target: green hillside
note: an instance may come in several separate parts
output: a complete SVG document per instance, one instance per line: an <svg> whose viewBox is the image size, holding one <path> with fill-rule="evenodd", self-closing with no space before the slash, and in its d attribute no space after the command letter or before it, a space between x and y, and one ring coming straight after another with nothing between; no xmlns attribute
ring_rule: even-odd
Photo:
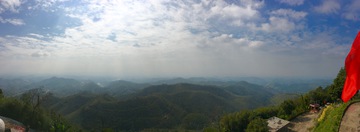
<svg viewBox="0 0 360 132"><path fill-rule="evenodd" d="M254 108L267 105L274 94L267 92L263 87L243 82L237 83L239 84L223 87L189 84L156 85L145 88L134 94L129 99L123 100L118 100L107 94L102 95L98 95L87 93L81 93L63 98L52 104L47 103L47 107L55 110L74 122L81 125L84 129L97 131L107 127L116 130L137 131L147 129L163 129L200 130L208 126L213 123L217 124L221 116L225 113Z"/></svg>
<svg viewBox="0 0 360 132"><path fill-rule="evenodd" d="M135 83L127 81L121 80L116 80L118 81L113 81L111 82L103 88L103 91L114 97L119 98L124 98L125 95L133 94L150 85L147 84Z"/></svg>
<svg viewBox="0 0 360 132"><path fill-rule="evenodd" d="M339 130L340 124L343 114L345 111L345 110L350 103L343 103L336 106L330 106L324 109L322 114L318 120L318 122L313 131L324 132L335 132ZM325 111L327 112L324 112Z"/></svg>
<svg viewBox="0 0 360 132"><path fill-rule="evenodd" d="M308 104L314 102L332 101L337 99L342 80L343 74L339 74L333 84L324 88L320 87L302 95L298 94L283 93L276 89L266 86L262 86L242 81L222 81L203 78L198 78L184 79L180 78L150 83L137 83L119 80L101 84L91 81L80 81L73 79L61 78L53 77L39 82L23 83L21 90L28 90L24 94L37 92L42 96L40 104L49 110L54 111L62 115L73 123L78 125L86 130L100 131L104 129L119 131L135 131L148 130L157 131L161 130L165 131L174 130L200 130L207 129L220 131L217 129L227 130L237 130L241 131L246 129L247 125L251 123L252 128L257 128L255 124L259 123L270 116L278 116L285 119L290 119L307 110ZM1 82L4 86L17 85L16 81L4 80ZM36 103L36 99L32 98L32 103ZM250 122L254 119L259 122ZM177 82L190 82L188 83L175 83ZM153 85L162 82L163 84ZM19 95L18 98L25 97Z"/></svg>
<svg viewBox="0 0 360 132"><path fill-rule="evenodd" d="M82 89L80 89L83 84L83 83L74 79L63 78L55 77L51 77L53 78L46 79L39 82L36 82L29 85L24 89L28 89L41 88L48 90L49 90L53 93L58 96L64 96L72 94L80 91Z"/></svg>
<svg viewBox="0 0 360 132"><path fill-rule="evenodd" d="M267 119L273 116L276 116L286 120L290 120L296 117L301 114L309 111L308 105L311 103L317 103L323 106L328 102L332 103L337 104L338 107L333 108L326 112L325 118L321 121L319 121L317 126L312 130L317 131L336 131L339 126L343 112L347 105L339 101L346 76L346 73L344 69L340 69L340 70L336 78L334 79L332 84L327 86L324 88L320 86L319 87L304 94L296 96L291 97L278 105L270 107L264 107L252 110L253 111L240 111L232 113L227 114L221 118L220 125L221 131L235 131L239 132L250 131L248 132L264 130L263 128L267 128L266 123L263 119ZM282 94L274 96L273 102L278 103L278 96L285 96ZM359 94L352 98L355 99L359 98ZM260 120L257 119L260 118Z"/></svg>
<svg viewBox="0 0 360 132"><path fill-rule="evenodd" d="M77 126L72 124L57 113L44 108L38 105L36 105L40 102L38 101L34 103L31 98L25 98L17 99L9 97L4 97L2 90L1 88L0 90L0 115L7 118L21 122L26 128L26 129L30 129L32 131L45 131L54 132L73 131L77 131L82 130L77 127ZM38 98L41 97L31 93L37 100L41 100ZM23 94L26 95L30 95L28 94ZM28 97L30 96L25 96Z"/></svg>

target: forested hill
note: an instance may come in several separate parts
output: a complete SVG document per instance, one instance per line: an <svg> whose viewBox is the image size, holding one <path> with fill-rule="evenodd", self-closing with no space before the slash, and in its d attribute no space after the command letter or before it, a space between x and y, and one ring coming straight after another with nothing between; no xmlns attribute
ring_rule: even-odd
<svg viewBox="0 0 360 132"><path fill-rule="evenodd" d="M249 109L268 105L273 93L267 92L263 87L256 85L253 87L245 86L249 83L242 82L234 86L222 87L201 85L189 84L156 85L147 87L132 95L131 98L124 100L118 100L107 94L99 95L88 93L80 93L75 95L62 98L57 98L57 101L50 103L44 103L46 107L57 111L76 123L81 124L84 129L91 130L99 130L102 128L110 128L116 130L134 130L136 131L146 129L172 129L176 128L187 129L201 129L212 123L216 123L223 114L229 112L233 112L245 109Z"/></svg>
<svg viewBox="0 0 360 132"><path fill-rule="evenodd" d="M9 92L8 96L12 96L16 98L27 99L23 97L33 97L32 103L39 104L48 110L56 112L62 115L73 123L86 130L90 130L99 131L105 129L110 129L118 131L160 130L200 130L207 127L219 128L219 122L224 114L278 104L284 100L299 97L297 94L284 94L281 90L244 81L225 81L202 78L188 79L183 79L179 78L170 80L142 83L136 83L122 80L118 80L106 82L96 82L88 80L79 80L57 77L53 77L39 81L30 81L19 79L0 79L0 86L4 91L5 94ZM39 101L36 101L35 97L39 97ZM257 81L263 83L265 81Z"/></svg>

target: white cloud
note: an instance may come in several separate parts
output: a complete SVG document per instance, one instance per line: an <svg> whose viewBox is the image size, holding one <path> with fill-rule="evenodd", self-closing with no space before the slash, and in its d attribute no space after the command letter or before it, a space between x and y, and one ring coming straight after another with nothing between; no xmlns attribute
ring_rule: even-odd
<svg viewBox="0 0 360 132"><path fill-rule="evenodd" d="M18 8L22 3L22 1L18 0L1 0L0 3L0 13L4 12L5 11L17 12L16 13L18 12Z"/></svg>
<svg viewBox="0 0 360 132"><path fill-rule="evenodd" d="M24 1L18 0L0 0L0 14L6 11L11 11L9 12L18 13L19 11L18 7L19 8L23 2ZM24 21L22 19L6 18L2 18L0 15L0 23L9 23L16 26L25 25Z"/></svg>
<svg viewBox="0 0 360 132"><path fill-rule="evenodd" d="M338 13L338 11L339 11L341 7L340 3L336 0L323 0L321 5L314 7L314 10L319 13L325 14L329 14Z"/></svg>
<svg viewBox="0 0 360 132"><path fill-rule="evenodd" d="M0 54L0 56L7 58L26 58L36 55L33 53L39 53L39 50L43 51L40 53L45 53L50 56L50 52L55 50L56 49L53 44L49 44L49 42L42 40L36 37L32 37L30 36L26 37L12 36L3 36L5 37L0 37L0 43L4 46L5 50Z"/></svg>
<svg viewBox="0 0 360 132"><path fill-rule="evenodd" d="M40 9L43 11L52 11L50 12L57 10L59 8L57 4L61 4L70 0L33 0L34 2L34 4L27 7L29 10L33 10ZM79 2L82 1L84 0L79 0Z"/></svg>
<svg viewBox="0 0 360 132"><path fill-rule="evenodd" d="M200 47L201 50L211 50L215 49L215 51L221 49L224 51L234 51L234 52L246 50L253 50L253 48L257 48L261 46L262 46L263 42L255 40L251 40L248 38L247 37L239 38L234 37L233 34L220 34L210 38L206 38L208 37L207 35L203 35L202 37L199 36L200 39L198 47Z"/></svg>
<svg viewBox="0 0 360 132"><path fill-rule="evenodd" d="M347 5L346 5L344 10L345 10L342 14L342 15L345 19L357 21L360 20L359 15L358 15L360 12L360 1L358 0L354 0L351 2Z"/></svg>
<svg viewBox="0 0 360 132"><path fill-rule="evenodd" d="M304 2L304 0L277 0L281 3L284 3L289 5L294 6L302 5Z"/></svg>
<svg viewBox="0 0 360 132"><path fill-rule="evenodd" d="M238 26L242 26L244 25L251 20L254 20L259 19L260 15L260 12L257 10L260 8L264 5L264 1L258 2L250 1L252 2L246 1L248 2L243 1L244 3L248 3L246 5L242 5L228 4L226 2L222 1L216 1L211 7L209 13L213 18L225 20L229 22L234 25Z"/></svg>
<svg viewBox="0 0 360 132"><path fill-rule="evenodd" d="M46 37L44 36L39 34L31 33L29 34L28 35L28 36L37 38L41 39Z"/></svg>
<svg viewBox="0 0 360 132"><path fill-rule="evenodd" d="M294 30L296 25L292 22L285 18L275 17L270 17L269 19L269 23L265 23L261 25L261 29L268 32L279 32L277 31L284 32L288 32Z"/></svg>
<svg viewBox="0 0 360 132"><path fill-rule="evenodd" d="M271 15L284 17L291 18L295 20L300 20L304 19L307 15L307 13L303 11L296 11L289 9L277 9L279 10L275 10L270 13Z"/></svg>
<svg viewBox="0 0 360 132"><path fill-rule="evenodd" d="M69 17L77 18L81 21L81 25L66 28L64 34L53 36L34 34L28 34L24 36L12 36L0 37L0 43L5 46L5 51L0 52L1 63L9 62L7 68L1 68L0 73L6 72L11 69L12 64L26 72L26 67L37 67L34 72L45 72L75 74L129 75L140 76L229 76L234 75L273 76L290 76L294 74L305 75L313 75L317 74L316 70L325 69L320 64L332 64L331 61L338 61L337 57L342 55L344 48L331 41L337 38L332 36L325 41L317 40L315 36L325 38L305 29L304 23L308 14L303 11L297 11L290 9L281 9L270 11L266 14L261 14L266 12L264 1L255 1L243 0L238 3L228 3L224 1L212 1L208 0L179 2L161 0L149 1L128 0L114 1L82 1L83 5L68 7L60 6ZM49 6L56 6L56 1L50 1ZM315 59L320 59L314 65L309 62ZM298 70L308 66L311 71ZM295 5L301 5L304 1L297 1ZM331 74L326 71L322 74ZM26 61L20 62L18 58Z"/></svg>
<svg viewBox="0 0 360 132"><path fill-rule="evenodd" d="M278 9L276 10L270 11L269 16L268 18L262 18L262 20L263 22L260 21L246 24L246 28L247 28L252 32L260 31L264 31L267 33L274 33L287 34L291 32L306 28L304 24L306 20L307 13L303 11L297 11L290 9ZM265 21L263 21L263 20L267 20Z"/></svg>
<svg viewBox="0 0 360 132"><path fill-rule="evenodd" d="M270 15L267 22L260 24L260 26L250 25L250 27L254 30L258 30L267 32L280 33L288 33L299 29L303 29L304 28L303 21L307 19L306 18L307 13L302 11L296 11L289 9L279 9L272 11L269 13Z"/></svg>
<svg viewBox="0 0 360 132"><path fill-rule="evenodd" d="M0 22L3 23L7 23L17 26L25 25L25 22L21 19L3 19L1 16L0 18Z"/></svg>
<svg viewBox="0 0 360 132"><path fill-rule="evenodd" d="M139 48L144 47L152 47L156 48L169 47L176 44L176 48L189 46L191 42L178 43L191 36L193 31L203 32L211 28L211 24L215 21L227 23L245 22L251 19L259 17L259 12L255 9L261 7L261 3L247 2L251 5L237 5L231 4L221 1L207 2L209 1L183 3L177 2L177 3L158 1L142 2L144 1L115 1L107 2L101 1L104 3L95 2L89 6L89 12L77 14L72 12L72 9L67 9L72 17L78 18L82 21L83 25L65 30L65 36L55 37L55 40L59 43L67 43L78 42L76 46L91 47L96 47L97 51L101 52L101 48L105 50L109 53L114 49L126 49L134 46ZM112 40L108 40L109 36L116 36ZM128 51L117 50L112 52L126 52ZM102 46L101 44L108 44L107 47ZM107 49L109 46L114 48ZM252 44L254 46L260 44ZM93 21L95 17L97 20Z"/></svg>

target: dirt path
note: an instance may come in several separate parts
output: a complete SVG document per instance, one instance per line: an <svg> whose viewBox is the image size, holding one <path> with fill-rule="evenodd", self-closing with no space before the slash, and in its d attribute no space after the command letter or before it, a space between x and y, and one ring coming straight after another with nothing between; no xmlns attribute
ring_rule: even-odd
<svg viewBox="0 0 360 132"><path fill-rule="evenodd" d="M290 121L289 128L288 126L288 131L301 132L309 132L310 129L314 127L315 123L314 119L317 119L319 113L305 113L301 115Z"/></svg>
<svg viewBox="0 0 360 132"><path fill-rule="evenodd" d="M342 132L360 132L360 102L356 103L355 103L351 105L350 105L346 111L345 115L343 117L341 122L339 131Z"/></svg>

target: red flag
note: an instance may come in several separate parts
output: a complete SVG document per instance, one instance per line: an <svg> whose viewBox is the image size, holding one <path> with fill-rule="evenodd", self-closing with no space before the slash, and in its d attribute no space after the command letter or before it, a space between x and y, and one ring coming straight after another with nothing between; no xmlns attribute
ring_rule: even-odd
<svg viewBox="0 0 360 132"><path fill-rule="evenodd" d="M359 31L353 43L350 51L347 57L346 58L345 62L346 78L341 97L344 102L346 102L350 100L357 92L360 88L360 33Z"/></svg>

